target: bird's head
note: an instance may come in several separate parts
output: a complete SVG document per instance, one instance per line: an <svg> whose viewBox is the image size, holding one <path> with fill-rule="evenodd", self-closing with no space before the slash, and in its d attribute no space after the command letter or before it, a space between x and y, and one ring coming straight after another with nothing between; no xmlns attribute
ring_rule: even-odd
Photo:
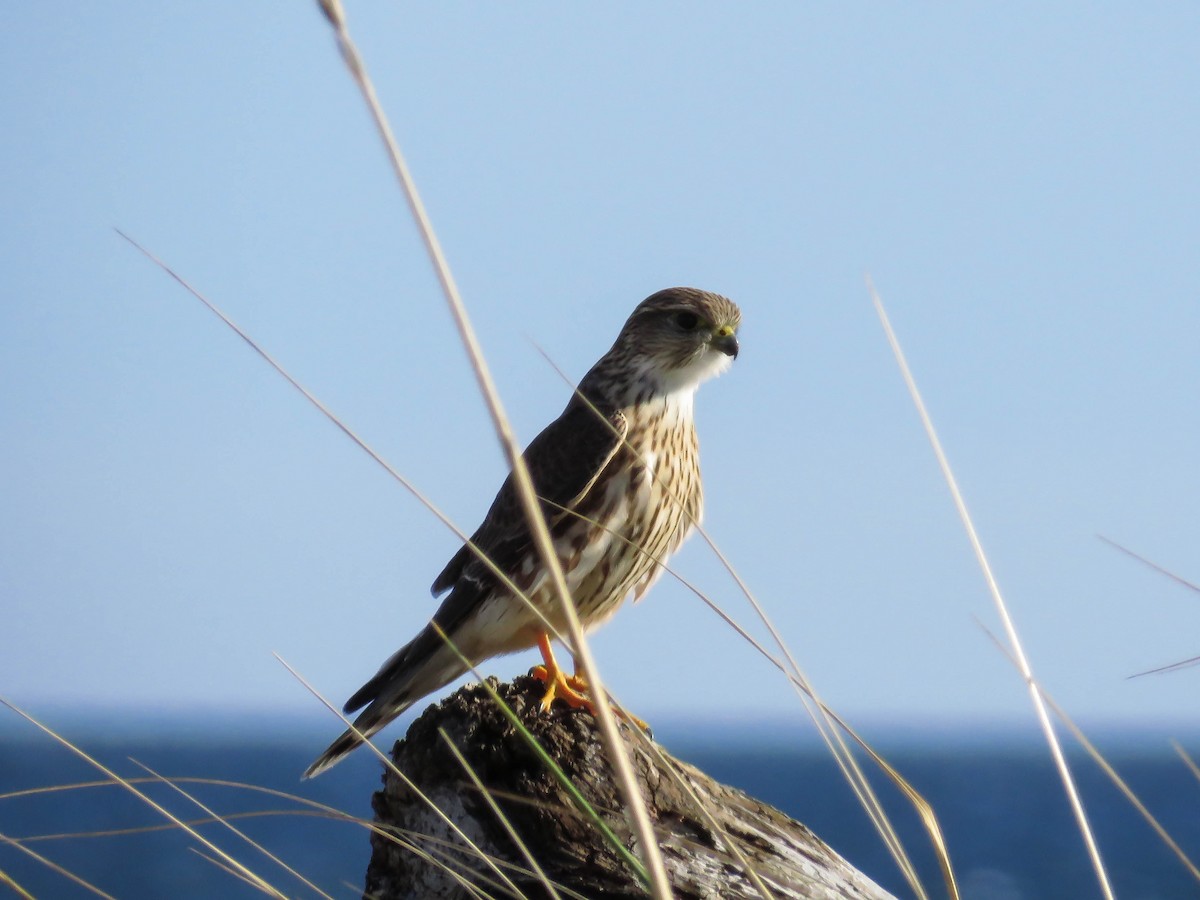
<svg viewBox="0 0 1200 900"><path fill-rule="evenodd" d="M681 390L693 390L700 383L725 371L737 355L739 348L737 335L741 314L736 304L722 296L692 288L675 287L659 291L641 302L626 322L609 356L620 358L623 364L632 368L640 379L651 379L659 392L672 393Z"/></svg>

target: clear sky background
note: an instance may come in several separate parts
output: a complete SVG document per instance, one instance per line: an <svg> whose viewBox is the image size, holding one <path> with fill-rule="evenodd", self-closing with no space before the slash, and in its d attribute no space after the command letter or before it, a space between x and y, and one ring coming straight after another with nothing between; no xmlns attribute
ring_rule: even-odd
<svg viewBox="0 0 1200 900"><path fill-rule="evenodd" d="M1075 715L1118 720L1196 716L1200 670L1128 681L1130 673L1200 654L1200 598L1098 541L1103 533L1190 579L1200 580L1200 352L1200 10L1193 4L769 4L604 6L350 3L349 18L461 286L518 433L525 442L558 413L570 393L534 344L576 378L609 346L633 305L658 288L683 283L725 293L743 306L742 353L733 369L697 397L710 532L764 605L826 700L851 717L963 720L1029 716L1026 691L975 620L999 630L995 612L862 284L869 271L891 312L1040 678ZM458 541L199 305L112 232L125 229L204 291L469 532L486 510L506 468L430 269L376 136L315 4L39 4L8 9L0 63L0 414L0 692L25 706L300 712L316 704L270 655L278 652L339 703L433 613L428 587ZM598 633L593 646L616 695L641 714L709 718L795 712L784 681L683 588L668 579ZM744 598L697 538L675 558L678 569L761 635ZM532 664L532 655L494 660L484 669L508 678Z"/></svg>

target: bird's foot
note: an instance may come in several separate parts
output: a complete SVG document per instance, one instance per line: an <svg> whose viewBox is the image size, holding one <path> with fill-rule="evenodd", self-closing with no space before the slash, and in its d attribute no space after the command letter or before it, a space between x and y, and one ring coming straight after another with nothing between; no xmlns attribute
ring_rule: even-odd
<svg viewBox="0 0 1200 900"><path fill-rule="evenodd" d="M571 708L584 708L596 718L596 711L594 701L586 695L590 689L585 677L579 673L568 676L560 669L556 667L553 673L544 665L539 665L532 668L528 674L547 685L547 690L539 704L543 712L549 712L555 699L561 699ZM621 718L649 734L650 730L648 723L613 703L613 710Z"/></svg>
<svg viewBox="0 0 1200 900"><path fill-rule="evenodd" d="M543 712L549 712L554 699L562 699L570 708L584 708L595 715L594 703L585 695L588 689L586 681L577 676L566 676L564 672L556 667L553 672L544 665L537 665L528 674L547 685L547 689L539 705Z"/></svg>
<svg viewBox="0 0 1200 900"><path fill-rule="evenodd" d="M579 671L579 660L575 661L575 673L568 678L559 666L553 654L549 634L542 632L537 635L536 644L541 653L544 663L531 669L529 674L548 686L540 704L542 712L549 712L555 699L562 699L569 707L586 709L595 719L596 715L595 703L586 695L591 692L587 681ZM650 733L649 726L642 720L626 712L614 704L613 709L618 715L645 732Z"/></svg>

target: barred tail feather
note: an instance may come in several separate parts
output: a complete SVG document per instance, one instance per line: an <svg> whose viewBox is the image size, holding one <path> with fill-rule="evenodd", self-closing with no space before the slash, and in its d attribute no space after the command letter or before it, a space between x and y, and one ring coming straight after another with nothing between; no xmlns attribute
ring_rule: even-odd
<svg viewBox="0 0 1200 900"><path fill-rule="evenodd" d="M354 720L353 728L348 729L331 744L309 767L301 777L306 780L315 777L335 765L381 729L411 706L413 701L402 696L393 699L383 707L374 702Z"/></svg>
<svg viewBox="0 0 1200 900"><path fill-rule="evenodd" d="M354 694L346 704L344 711L349 713L366 706L353 722L353 728L347 730L325 750L303 775L304 779L311 778L330 768L426 695L448 684L466 671L460 660L443 646L437 637L438 646L433 646L425 632L388 660L375 676Z"/></svg>

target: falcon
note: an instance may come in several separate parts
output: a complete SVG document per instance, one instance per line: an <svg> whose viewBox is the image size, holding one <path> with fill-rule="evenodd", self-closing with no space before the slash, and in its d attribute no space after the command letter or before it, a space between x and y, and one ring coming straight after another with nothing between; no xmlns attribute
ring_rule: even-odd
<svg viewBox="0 0 1200 900"><path fill-rule="evenodd" d="M562 413L531 442L523 454L571 594L585 629L605 622L630 594L639 600L661 574L662 565L701 520L703 499L693 409L698 384L725 371L738 353L739 308L726 297L692 288L676 287L657 292L636 306L611 348L585 375ZM329 768L419 700L466 673L460 654L472 663L538 646L545 664L532 672L548 686L540 706L548 711L556 698L573 707L590 707L584 680L561 671L551 648L550 633L567 631L561 603L534 543L510 473L480 526L444 567L431 586L435 597L449 591L427 627L397 652L344 704L347 715L360 710L353 724L304 773L307 779ZM439 629L459 651L449 648Z"/></svg>

